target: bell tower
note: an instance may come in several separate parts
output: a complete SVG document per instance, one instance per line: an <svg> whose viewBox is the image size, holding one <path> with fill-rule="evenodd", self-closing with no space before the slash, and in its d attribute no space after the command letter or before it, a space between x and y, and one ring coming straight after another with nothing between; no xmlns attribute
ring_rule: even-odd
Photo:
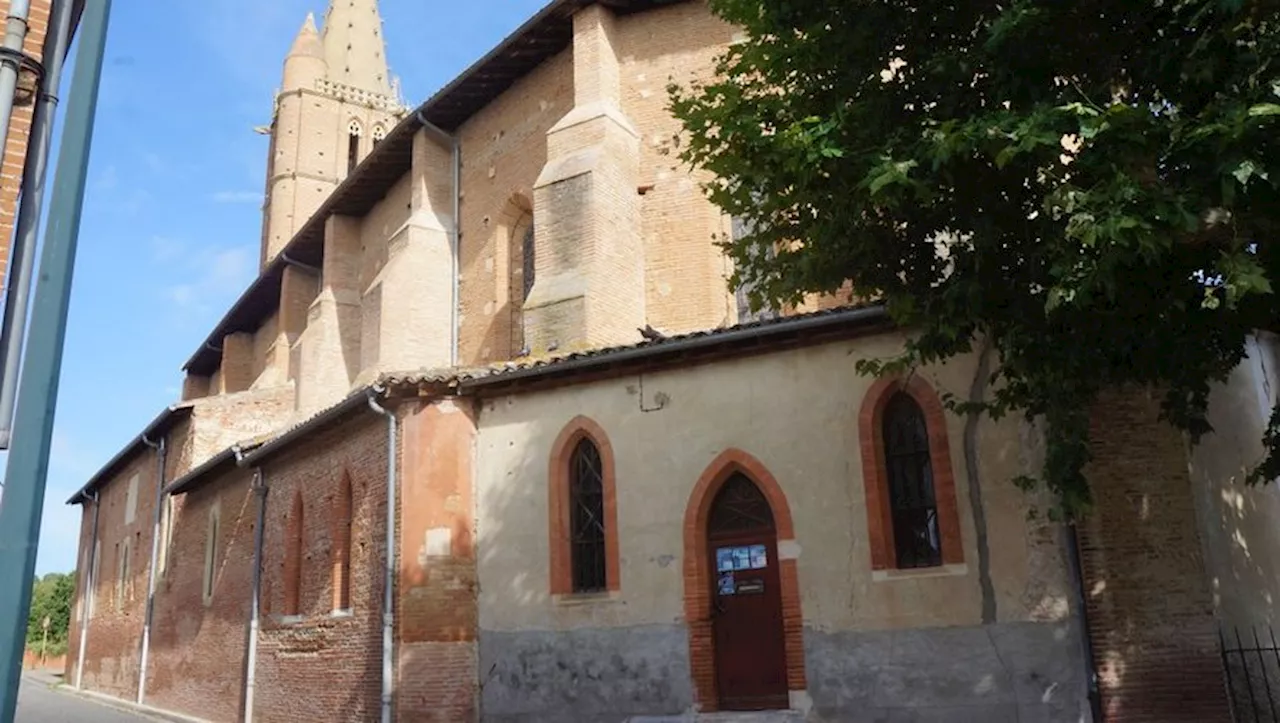
<svg viewBox="0 0 1280 723"><path fill-rule="evenodd" d="M260 266L264 267L271 262L340 183L402 117L406 111L388 67L377 0L331 0L320 29L310 13L298 33L284 63L281 90L276 94L270 138Z"/></svg>

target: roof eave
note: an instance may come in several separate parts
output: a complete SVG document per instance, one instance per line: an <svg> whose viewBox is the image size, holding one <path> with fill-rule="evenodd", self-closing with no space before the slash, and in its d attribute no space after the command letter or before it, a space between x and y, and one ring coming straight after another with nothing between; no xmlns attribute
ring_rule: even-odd
<svg viewBox="0 0 1280 723"><path fill-rule="evenodd" d="M89 493L94 492L109 474L114 471L127 459L147 445L146 441L163 432L167 432L177 422L191 414L192 408L190 404L167 406L161 413L104 465L74 494L65 503L69 505L79 504L90 500Z"/></svg>
<svg viewBox="0 0 1280 723"><path fill-rule="evenodd" d="M893 325L884 305L876 304L854 308L843 312L690 337L685 339L642 345L618 351L556 361L543 365L472 378L458 382L458 388L464 393L484 393L494 388L585 374L625 365L696 353L707 353L729 348L744 341L763 342L797 334L816 335L829 330L875 328Z"/></svg>

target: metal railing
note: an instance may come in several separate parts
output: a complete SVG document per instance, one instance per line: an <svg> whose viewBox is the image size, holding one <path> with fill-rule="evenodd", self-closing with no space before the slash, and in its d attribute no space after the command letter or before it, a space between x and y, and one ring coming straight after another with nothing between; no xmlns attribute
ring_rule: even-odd
<svg viewBox="0 0 1280 723"><path fill-rule="evenodd" d="M1253 626L1243 632L1238 626L1229 630L1220 627L1221 653L1234 721L1238 723L1280 723L1280 650L1274 628Z"/></svg>

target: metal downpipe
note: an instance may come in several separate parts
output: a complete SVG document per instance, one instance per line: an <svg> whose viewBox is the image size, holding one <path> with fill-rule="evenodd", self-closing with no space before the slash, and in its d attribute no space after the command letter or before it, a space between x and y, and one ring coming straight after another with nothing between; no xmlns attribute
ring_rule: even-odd
<svg viewBox="0 0 1280 723"><path fill-rule="evenodd" d="M4 356L0 370L0 450L8 449L10 445L19 372L21 364L40 219L42 214L53 127L59 101L58 94L66 56L72 33L73 0L54 0L42 52L45 63L45 72L39 83L20 189L21 194L9 267L10 271L0 334L0 355ZM0 102L5 97L0 89Z"/></svg>
<svg viewBox="0 0 1280 723"><path fill-rule="evenodd" d="M385 568L382 649L381 723L392 723L392 702L394 691L393 640L394 626L394 583L396 500L396 482L397 421L394 413L379 405L376 398L385 390L375 387L369 390L367 398L369 407L387 419L388 436L387 447L387 495Z"/></svg>
<svg viewBox="0 0 1280 723"><path fill-rule="evenodd" d="M460 140L456 135L452 137L452 183L453 187L452 210L452 250L451 259L452 265L451 334L451 367L459 365L460 330L461 317L460 312L460 226L461 222L460 213L461 190L460 186L461 170L461 149Z"/></svg>
<svg viewBox="0 0 1280 723"><path fill-rule="evenodd" d="M162 436L158 443L154 443L144 435L141 441L147 446L156 450L158 459L157 464L157 479L155 501L155 512L153 516L153 533L148 580L148 589L141 648L138 689L136 702L140 705L144 704L149 654L150 634L153 620L158 558L162 517L162 507L165 497L165 474L167 455L167 438Z"/></svg>
<svg viewBox="0 0 1280 723"><path fill-rule="evenodd" d="M1089 624L1083 568L1079 551L1079 541L1077 528L1074 522L1068 522L1066 527L1068 562L1074 583L1075 601L1079 609L1079 619L1081 627L1081 640L1085 659L1084 663L1088 697L1093 721L1099 723L1103 721L1101 700L1095 663L1093 642Z"/></svg>
<svg viewBox="0 0 1280 723"><path fill-rule="evenodd" d="M85 588L81 593L82 607L82 617L77 659L75 686L77 690L82 690L83 672L88 636L88 631L94 610L96 580L94 573L97 563L98 526L100 506L99 491L93 490L93 497L94 511L88 561L87 580Z"/></svg>
<svg viewBox="0 0 1280 723"><path fill-rule="evenodd" d="M261 467L255 467L252 488L258 498L257 518L254 533L254 546L250 617L247 633L245 684L243 719L246 723L251 723L253 716L256 679L256 658L260 620L260 608L261 566L268 487ZM244 456L242 451L237 447L235 451L238 466L242 463Z"/></svg>
<svg viewBox="0 0 1280 723"><path fill-rule="evenodd" d="M3 40L0 44L0 140L7 139L7 134L10 126L25 39L29 29L28 20L30 9L30 0L11 0Z"/></svg>
<svg viewBox="0 0 1280 723"><path fill-rule="evenodd" d="M85 3L79 27L73 84L65 112L55 178L51 191L47 237L42 245L38 279L32 303L31 330L21 369L12 443L7 456L4 499L0 507L0 607L0 723L12 723L16 709L27 620L37 556L68 315L97 106L113 0Z"/></svg>

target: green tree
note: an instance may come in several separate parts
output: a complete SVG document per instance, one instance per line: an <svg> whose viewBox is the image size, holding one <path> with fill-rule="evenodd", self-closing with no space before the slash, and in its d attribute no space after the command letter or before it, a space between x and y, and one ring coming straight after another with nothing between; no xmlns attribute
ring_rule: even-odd
<svg viewBox="0 0 1280 723"><path fill-rule="evenodd" d="M806 293L834 291L849 279L864 297L882 299L897 322L915 330L902 358L858 364L867 375L941 360L980 348L997 356L988 394L948 403L969 414L1018 412L1047 421L1047 459L1040 478L1058 495L1059 512L1078 513L1092 501L1082 469L1089 459L1089 411L1102 389L1132 383L1161 391L1163 417L1198 440L1206 431L1207 392L1243 359L1245 335L1276 320L1277 302L1270 283L1277 272L1280 162L1280 21L1275 0L1012 0L1006 3L936 0L710 0L714 12L743 29L746 39L723 52L715 79L671 89L672 109L684 126L682 158L714 175L706 189L717 206L744 220L751 233L723 244L738 266L732 283L751 283L753 303L797 301ZM1280 474L1280 414L1266 439L1269 453L1254 479Z"/></svg>
<svg viewBox="0 0 1280 723"><path fill-rule="evenodd" d="M38 650L44 638L43 620L47 615L51 621L48 633L48 642L51 649L59 649L66 645L68 636L71 609L74 595L74 578L72 574L49 573L33 583L33 593L28 617L27 638L27 647Z"/></svg>

